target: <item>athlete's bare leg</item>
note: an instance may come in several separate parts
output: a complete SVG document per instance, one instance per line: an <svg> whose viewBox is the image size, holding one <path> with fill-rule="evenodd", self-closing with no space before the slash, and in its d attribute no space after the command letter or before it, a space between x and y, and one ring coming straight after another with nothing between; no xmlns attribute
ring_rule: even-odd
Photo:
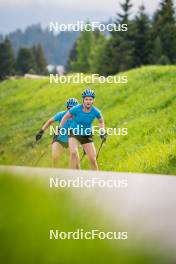
<svg viewBox="0 0 176 264"><path fill-rule="evenodd" d="M57 142L53 142L52 147L52 166L55 167L59 167L59 160L62 153L64 149L64 148L61 144Z"/></svg>
<svg viewBox="0 0 176 264"><path fill-rule="evenodd" d="M82 145L84 149L91 164L92 171L93 170L98 170L98 165L96 159L96 150L93 142L91 143L84 144Z"/></svg>
<svg viewBox="0 0 176 264"><path fill-rule="evenodd" d="M79 143L76 138L72 137L70 137L69 140L69 144L70 160L70 168L75 169L80 169L80 162L78 149Z"/></svg>

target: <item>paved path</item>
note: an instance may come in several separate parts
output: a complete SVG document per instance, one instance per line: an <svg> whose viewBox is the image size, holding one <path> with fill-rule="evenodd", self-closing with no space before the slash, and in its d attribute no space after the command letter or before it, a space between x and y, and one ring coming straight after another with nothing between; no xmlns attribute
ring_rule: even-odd
<svg viewBox="0 0 176 264"><path fill-rule="evenodd" d="M0 166L0 171L8 171L12 173L27 178L25 179L35 178L49 186L49 181L50 177L58 177L61 179L74 179L78 177L85 179L97 178L107 180L112 179L120 182L124 181L128 183L128 187L124 188L98 188L98 187L89 189L87 188L80 189L72 188L73 193L77 199L87 202L93 202L95 206L111 220L114 225L126 227L130 233L138 242L147 241L151 241L151 246L161 247L167 252L176 256L176 176L141 174L123 173L105 172L85 171L54 169L8 166Z"/></svg>

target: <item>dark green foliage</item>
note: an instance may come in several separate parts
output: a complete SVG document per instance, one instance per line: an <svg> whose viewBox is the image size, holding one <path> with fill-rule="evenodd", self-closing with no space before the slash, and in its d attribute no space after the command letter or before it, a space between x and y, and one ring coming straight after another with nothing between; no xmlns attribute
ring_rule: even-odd
<svg viewBox="0 0 176 264"><path fill-rule="evenodd" d="M39 43L38 45L33 47L32 50L36 63L36 73L41 75L43 74L47 74L47 68L46 70L47 64L47 63L44 53L43 49L41 44Z"/></svg>
<svg viewBox="0 0 176 264"><path fill-rule="evenodd" d="M105 71L107 76L107 74L114 74L118 72L126 70L132 67L133 63L133 54L134 50L133 39L133 23L129 20L130 11L132 7L131 0L125 0L125 2L121 4L122 12L123 13L117 14L117 18L116 19L115 24L128 24L128 31L124 32L114 31L113 30L111 38L105 51L105 67L104 71Z"/></svg>
<svg viewBox="0 0 176 264"><path fill-rule="evenodd" d="M80 41L76 43L76 48L79 53L76 61L77 69L75 66L73 70L80 71L82 70L102 74L106 76L110 75L143 65L156 64L160 64L167 65L176 63L176 23L173 0L162 0L159 8L156 12L152 21L145 12L144 4L140 6L138 14L134 19L130 19L132 4L131 0L124 0L124 2L120 4L122 12L118 13L115 22L116 25L123 24L128 24L128 31L113 31L109 39L107 39L101 34L86 33L90 36L91 41L88 41L89 44L85 47L82 41L82 45L80 45ZM86 68L84 64L88 65Z"/></svg>
<svg viewBox="0 0 176 264"><path fill-rule="evenodd" d="M153 33L155 40L158 36L159 37L161 41L162 53L160 58L157 59L161 60L161 56L167 58L168 62L172 64L176 63L176 23L174 5L173 0L162 0L161 4L160 2L160 7L156 12L154 16L153 29ZM156 56L155 52L154 54L154 58ZM164 61L166 62L166 58Z"/></svg>
<svg viewBox="0 0 176 264"><path fill-rule="evenodd" d="M72 72L73 71L77 71L85 73L86 72L91 72L89 59L90 57L91 49L93 42L93 32L91 31L82 31L79 38L78 38L76 46L76 52L77 56L75 57L73 61L70 62Z"/></svg>
<svg viewBox="0 0 176 264"><path fill-rule="evenodd" d="M28 73L32 71L32 73L35 73L36 71L36 64L35 59L33 53L31 49L23 48L21 48L18 53L18 54L16 62L16 70L19 74L23 74Z"/></svg>
<svg viewBox="0 0 176 264"><path fill-rule="evenodd" d="M90 64L90 68L92 73L104 74L104 54L107 42L107 40L106 36L102 34L98 31L94 31L96 32L93 32L93 44L91 50L89 62Z"/></svg>
<svg viewBox="0 0 176 264"><path fill-rule="evenodd" d="M152 51L153 57L153 61L155 64L159 64L160 59L162 56L163 51L162 50L162 45L161 40L159 36L157 36L153 43L153 53Z"/></svg>
<svg viewBox="0 0 176 264"><path fill-rule="evenodd" d="M10 41L7 38L3 41L5 42L0 43L0 80L2 80L11 75L14 74L14 56Z"/></svg>
<svg viewBox="0 0 176 264"><path fill-rule="evenodd" d="M152 62L151 54L152 50L151 41L151 31L150 22L148 17L145 12L145 8L143 4L139 9L139 12L135 19L135 23L134 48L134 66L136 67L143 65L151 64Z"/></svg>
<svg viewBox="0 0 176 264"><path fill-rule="evenodd" d="M76 61L77 57L77 50L76 49L77 45L77 41L76 40L70 52L67 63L66 68L66 70L67 72L72 70L71 66L71 62L74 61Z"/></svg>
<svg viewBox="0 0 176 264"><path fill-rule="evenodd" d="M119 13L118 14L117 13L118 17L117 21L120 23L127 23L129 22L130 10L133 6L131 2L131 0L125 0L124 3L122 3L120 4L121 8L122 9L124 13L123 14Z"/></svg>

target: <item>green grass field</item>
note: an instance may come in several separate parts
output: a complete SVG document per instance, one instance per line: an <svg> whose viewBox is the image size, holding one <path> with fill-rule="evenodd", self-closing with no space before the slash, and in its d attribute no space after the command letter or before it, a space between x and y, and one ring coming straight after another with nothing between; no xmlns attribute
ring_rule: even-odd
<svg viewBox="0 0 176 264"><path fill-rule="evenodd" d="M90 86L95 90L96 96L95 106L101 109L105 119L106 126L116 128L128 127L128 136L110 136L100 155L99 164L101 170L154 173L171 174L176 174L176 70L176 66L149 66L123 73L128 75L128 84L96 84ZM8 80L0 83L1 103L1 123L0 144L1 164L26 165L33 166L40 155L45 151L48 153L39 162L38 166L51 167L51 161L50 153L51 145L51 137L48 131L38 146L32 149L32 144L34 140L36 132L40 129L42 123L59 111L64 110L66 99L70 97L77 97L81 103L81 93L86 85L68 84L63 85L55 84L49 84L49 80L33 80L20 79L16 80ZM63 155L61 166L66 168L68 165L67 156ZM86 158L81 165L83 169L89 168ZM95 142L97 149L100 144L99 136L95 136Z"/></svg>
<svg viewBox="0 0 176 264"><path fill-rule="evenodd" d="M98 264L116 263L131 264L148 264L157 263L162 264L175 263L172 258L166 252L161 250L151 240L144 243L139 243L132 234L127 241L87 240L69 241L49 240L49 229L60 229L66 231L75 231L78 227L85 230L98 229L105 231L116 230L118 223L114 226L109 217L101 212L93 199L89 201L75 197L71 190L54 191L42 185L36 179L16 176L9 174L0 173L0 211L4 213L0 217L0 262L8 264L34 263L38 264L87 263ZM157 67L145 67L127 72L129 83L125 84L98 84L90 86L96 91L96 100L95 105L102 110L107 127L121 128L128 127L128 136L109 136L98 161L101 170L172 174L176 174L176 120L175 116L176 110L176 66ZM40 160L38 166L51 167L51 137L48 130L40 143L33 148L36 133L40 128L44 121L65 108L65 102L68 97L77 97L81 103L81 93L86 85L50 85L48 80L28 80L23 78L16 80L8 80L0 83L1 103L0 164L7 165L18 165L33 166L43 152L47 151L46 155ZM68 167L67 153L64 154L61 163L62 168ZM82 169L88 169L89 167L87 159L82 162ZM97 149L101 142L96 134L95 143ZM125 226L124 231L129 228ZM120 226L120 231L124 228Z"/></svg>

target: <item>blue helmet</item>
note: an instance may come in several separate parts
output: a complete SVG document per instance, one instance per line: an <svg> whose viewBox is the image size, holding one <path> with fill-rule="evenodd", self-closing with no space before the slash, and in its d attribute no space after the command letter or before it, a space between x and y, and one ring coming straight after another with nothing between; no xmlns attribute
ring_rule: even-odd
<svg viewBox="0 0 176 264"><path fill-rule="evenodd" d="M95 98L95 94L94 91L88 88L89 89L84 90L82 94L82 98L86 97L90 97Z"/></svg>
<svg viewBox="0 0 176 264"><path fill-rule="evenodd" d="M74 98L69 98L66 103L67 108L70 107L72 107L78 105L78 100Z"/></svg>

